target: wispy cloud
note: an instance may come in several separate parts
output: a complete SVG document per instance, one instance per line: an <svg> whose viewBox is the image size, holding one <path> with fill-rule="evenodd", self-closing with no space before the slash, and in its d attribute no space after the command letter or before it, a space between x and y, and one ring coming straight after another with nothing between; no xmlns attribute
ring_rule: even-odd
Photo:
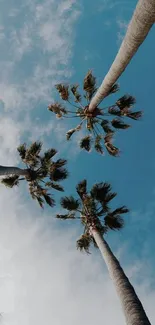
<svg viewBox="0 0 155 325"><path fill-rule="evenodd" d="M117 33L117 43L119 46L122 41L124 37L128 26L128 22L125 20L118 19L116 23L117 23L118 29L119 29Z"/></svg>
<svg viewBox="0 0 155 325"><path fill-rule="evenodd" d="M14 192L5 191L3 201L0 197L0 205L4 210L4 214L0 216L0 251L1 255L0 264L0 303L4 324L13 325L17 325L21 324L26 325L47 323L75 325L83 322L92 325L104 318L105 323L120 325L124 325L124 320L120 304L113 286L107 272L103 261L96 251L90 257L77 251L76 250L75 243L78 236L77 232L78 230L58 228L52 218L44 216L44 218L39 217L36 209L32 208L30 203L26 206L22 201L22 197ZM155 292L149 288L147 284L136 284L134 278L139 271L139 267L127 271L131 277L150 317L153 320L154 313L153 302L155 298ZM28 210L34 211L30 216ZM9 206L7 203L9 199ZM111 307L113 311L111 314Z"/></svg>
<svg viewBox="0 0 155 325"><path fill-rule="evenodd" d="M4 9L4 19L5 23L1 29L2 36L1 39L1 45L4 49L0 55L1 63L0 96L4 100L6 110L17 109L32 108L35 104L41 100L49 101L52 97L52 90L55 83L62 78L66 78L70 75L71 71L68 64L72 54L74 35L73 27L79 15L77 1L71 0L60 1L59 5L54 0L47 0L43 3L37 0L35 3L29 2L25 5L21 4L17 10L8 7L8 12Z"/></svg>

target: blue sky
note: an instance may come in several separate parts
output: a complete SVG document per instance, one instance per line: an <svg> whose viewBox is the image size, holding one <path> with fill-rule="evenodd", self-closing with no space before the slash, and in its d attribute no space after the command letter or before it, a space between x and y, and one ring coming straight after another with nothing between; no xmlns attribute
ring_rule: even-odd
<svg viewBox="0 0 155 325"><path fill-rule="evenodd" d="M64 141L66 132L73 124L65 120L58 120L47 110L47 106L57 98L54 86L57 82L81 83L88 69L92 69L99 85L107 72L119 48L137 1L71 0L20 1L14 0L8 2L0 0L0 41L1 45L0 60L0 137L1 141L0 154L2 165L19 165L19 159L15 148L23 141L42 140L45 148L52 147L59 149L60 156L68 159L69 179L63 183L67 194L73 194L78 181L87 178L91 187L95 182L106 181L110 182L114 190L118 192L118 196L115 200L116 205L126 204L131 210L126 219L126 226L122 232L109 234L107 239L116 254L120 259L127 274L131 279L145 306L151 321L155 317L153 307L155 297L153 272L155 265L153 253L155 249L154 235L155 219L155 174L154 170L155 160L153 141L155 137L154 86L154 60L155 54L154 27L119 81L120 92L104 101L105 106L113 104L115 99L127 93L135 96L137 102L135 108L144 110L142 121L132 123L132 129L120 132L116 136L115 143L121 150L121 156L117 158L90 153L80 152L76 136L68 143ZM97 321L101 320L104 312L107 323L124 324L120 306L104 265L98 253L93 251L91 258L76 252L75 242L81 231L80 225L63 224L54 219L55 210L46 209L43 213L29 197L24 186L20 189L8 190L0 185L0 204L2 213L0 219L0 247L1 253L0 268L1 278L0 311L4 313L4 324L41 324L44 318L46 324L49 320L55 324L79 324L82 319L86 320L89 313L89 325L93 324L96 319L92 306L98 309ZM109 302L113 306L115 314L109 316ZM61 315L59 311L59 298L61 302ZM58 203L60 195L54 194ZM41 291L45 293L39 297Z"/></svg>

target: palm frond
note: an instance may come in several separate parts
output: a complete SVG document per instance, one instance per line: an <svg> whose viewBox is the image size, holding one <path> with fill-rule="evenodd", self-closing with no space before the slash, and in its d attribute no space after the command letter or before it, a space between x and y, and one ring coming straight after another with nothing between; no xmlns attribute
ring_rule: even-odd
<svg viewBox="0 0 155 325"><path fill-rule="evenodd" d="M61 168L54 167L56 168L51 169L50 174L50 178L51 180L56 182L66 179L68 177L68 173L67 169L63 168L59 167Z"/></svg>
<svg viewBox="0 0 155 325"><path fill-rule="evenodd" d="M63 208L68 210L71 211L75 211L80 207L80 203L79 200L74 199L74 197L72 196L68 196L70 197L65 197L61 198L60 203Z"/></svg>
<svg viewBox="0 0 155 325"><path fill-rule="evenodd" d="M95 149L98 153L103 154L104 152L103 148L100 142L101 142L102 138L102 136L98 136L100 135L96 136L94 146Z"/></svg>
<svg viewBox="0 0 155 325"><path fill-rule="evenodd" d="M122 229L124 225L124 221L122 217L120 216L114 217L112 213L111 215L110 213L104 218L105 226L112 230L118 230Z"/></svg>
<svg viewBox="0 0 155 325"><path fill-rule="evenodd" d="M112 126L117 129L126 129L130 127L130 125L128 124L126 124L119 119L113 119L111 122Z"/></svg>
<svg viewBox="0 0 155 325"><path fill-rule="evenodd" d="M113 137L113 132L109 132L109 134L108 132L104 138L105 143L108 143L112 141Z"/></svg>
<svg viewBox="0 0 155 325"><path fill-rule="evenodd" d="M18 186L19 184L19 176L11 176L3 178L0 180L2 184L6 186L6 187L13 188L13 186Z"/></svg>
<svg viewBox="0 0 155 325"><path fill-rule="evenodd" d="M84 180L77 184L76 189L77 192L81 198L82 198L84 194L87 194L87 181L85 178Z"/></svg>
<svg viewBox="0 0 155 325"><path fill-rule="evenodd" d="M56 217L57 219L66 220L76 219L75 214L71 213L69 214L57 214Z"/></svg>
<svg viewBox="0 0 155 325"><path fill-rule="evenodd" d="M114 198L117 196L117 193L115 192L111 193L109 193L107 194L105 199L106 203L108 203Z"/></svg>
<svg viewBox="0 0 155 325"><path fill-rule="evenodd" d="M136 101L134 97L129 95L124 95L123 97L119 98L116 102L116 104L120 109L121 110L125 108L129 108L134 105Z"/></svg>
<svg viewBox="0 0 155 325"><path fill-rule="evenodd" d="M55 201L51 196L51 194L50 194L46 192L47 193L44 193L42 194L45 201L49 206L54 207L55 205Z"/></svg>
<svg viewBox="0 0 155 325"><path fill-rule="evenodd" d="M119 156L119 152L120 153L119 149L112 144L110 143L105 143L106 148L109 154L115 157Z"/></svg>
<svg viewBox="0 0 155 325"><path fill-rule="evenodd" d="M83 149L84 149L89 152L91 150L91 146L92 140L90 136L85 136L87 137L82 138L80 142L80 148Z"/></svg>
<svg viewBox="0 0 155 325"><path fill-rule="evenodd" d="M72 85L71 90L71 91L73 94L75 98L75 102L80 102L81 100L81 96L77 89L78 89L79 85L75 84L76 85Z"/></svg>
<svg viewBox="0 0 155 325"><path fill-rule="evenodd" d="M55 149L51 148L46 151L44 153L43 159L46 161L48 161L52 158L57 154L57 150Z"/></svg>
<svg viewBox="0 0 155 325"><path fill-rule="evenodd" d="M67 164L67 160L65 159L59 159L54 163L57 168L59 168L65 166Z"/></svg>
<svg viewBox="0 0 155 325"><path fill-rule="evenodd" d="M35 156L39 155L40 152L42 148L42 143L38 141L39 142L33 142L29 147L26 152L26 156Z"/></svg>
<svg viewBox="0 0 155 325"><path fill-rule="evenodd" d="M109 93L110 94L117 92L120 88L118 84L117 83L113 85L110 90Z"/></svg>
<svg viewBox="0 0 155 325"><path fill-rule="evenodd" d="M25 143L21 145L17 148L17 150L22 160L26 159L25 158L26 152L26 144Z"/></svg>
<svg viewBox="0 0 155 325"><path fill-rule="evenodd" d="M66 139L69 140L73 134L77 131L76 128L72 128L74 129L70 129L66 134Z"/></svg>
<svg viewBox="0 0 155 325"><path fill-rule="evenodd" d="M83 88L86 91L87 95L86 95L88 98L90 100L97 89L96 86L96 79L93 75L91 70L89 70L86 75L84 79Z"/></svg>
<svg viewBox="0 0 155 325"><path fill-rule="evenodd" d="M41 208L45 207L44 206L44 201L42 197L38 196L34 197L32 197L32 198L37 200Z"/></svg>
<svg viewBox="0 0 155 325"><path fill-rule="evenodd" d="M108 113L112 115L121 116L121 112L119 108L115 106L112 106L108 108Z"/></svg>
<svg viewBox="0 0 155 325"><path fill-rule="evenodd" d="M109 121L107 120L102 120L100 124L103 129L105 133L113 133L113 132L109 125Z"/></svg>
<svg viewBox="0 0 155 325"><path fill-rule="evenodd" d="M121 206L123 207L120 207L116 209L112 212L112 216L113 214L114 216L126 213L130 212L129 211L129 209L125 206Z"/></svg>
<svg viewBox="0 0 155 325"><path fill-rule="evenodd" d="M59 191L64 192L64 188L58 184L54 182L49 182L45 183L45 186L48 188L52 188Z"/></svg>
<svg viewBox="0 0 155 325"><path fill-rule="evenodd" d="M30 148L27 148L24 160L25 163L29 165L33 168L38 166L40 162L40 158L39 155L42 148L42 143L40 142L34 142L28 147Z"/></svg>
<svg viewBox="0 0 155 325"><path fill-rule="evenodd" d="M102 183L95 183L90 192L93 199L94 199L102 203L106 202L106 198L108 194L110 194L111 189L111 185L110 184L105 182L106 183L100 182Z"/></svg>
<svg viewBox="0 0 155 325"><path fill-rule="evenodd" d="M86 253L90 254L89 251L90 245L92 241L92 237L88 234L83 234L77 241L77 250L78 248L81 252L82 250L86 251Z"/></svg>
<svg viewBox="0 0 155 325"><path fill-rule="evenodd" d="M104 138L105 146L110 155L115 156L113 157L117 157L118 156L120 152L118 148L116 147L111 143L113 133L112 135L112 133L108 133Z"/></svg>
<svg viewBox="0 0 155 325"><path fill-rule="evenodd" d="M59 103L54 103L48 106L48 110L53 112L54 113L55 113L57 118L61 118L63 114L65 115L69 112L67 112L66 108Z"/></svg>
<svg viewBox="0 0 155 325"><path fill-rule="evenodd" d="M142 111L138 111L136 112L128 113L126 116L130 118L135 120L139 120L142 116Z"/></svg>
<svg viewBox="0 0 155 325"><path fill-rule="evenodd" d="M63 101L64 99L65 101L69 99L69 89L68 91L69 87L70 86L62 84L58 84L55 86L59 93Z"/></svg>

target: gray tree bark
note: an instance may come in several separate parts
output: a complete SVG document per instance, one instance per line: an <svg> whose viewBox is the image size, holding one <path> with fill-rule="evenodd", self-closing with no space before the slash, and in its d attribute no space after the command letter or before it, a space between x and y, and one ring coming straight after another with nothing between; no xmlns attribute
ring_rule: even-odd
<svg viewBox="0 0 155 325"><path fill-rule="evenodd" d="M100 234L98 231L92 229L91 232L99 248L105 262L107 266L110 276L114 283L119 297L122 305L127 325L151 325L151 324L138 297L133 287L124 272L118 261L112 252L109 246L105 240Z"/></svg>
<svg viewBox="0 0 155 325"><path fill-rule="evenodd" d="M24 176L28 176L28 171L27 169L23 169L16 167L10 167L4 166L0 166L0 176L6 176L15 175L19 176L23 175Z"/></svg>
<svg viewBox="0 0 155 325"><path fill-rule="evenodd" d="M108 94L111 88L121 75L138 49L145 39L155 21L155 0L139 0L135 10L132 18L128 26L126 34L116 57L102 83L94 97L93 97L89 106L89 111L92 112L97 106Z"/></svg>

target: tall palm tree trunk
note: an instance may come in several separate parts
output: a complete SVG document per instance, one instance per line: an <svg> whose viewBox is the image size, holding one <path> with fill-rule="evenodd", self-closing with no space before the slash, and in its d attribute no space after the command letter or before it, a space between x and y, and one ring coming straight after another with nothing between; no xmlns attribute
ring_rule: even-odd
<svg viewBox="0 0 155 325"><path fill-rule="evenodd" d="M112 252L110 248L105 240L100 234L99 232L93 229L92 228L91 232L99 248L105 262L109 271L110 276L114 283L118 294L119 295L125 316L127 325L151 325L148 319L141 303L133 287L129 281L118 261Z"/></svg>
<svg viewBox="0 0 155 325"><path fill-rule="evenodd" d="M135 10L132 18L129 24L125 37L123 41L116 57L109 71L105 77L102 83L94 97L93 97L89 106L89 111L92 112L95 108L108 94L110 90L113 85L121 75L138 49L145 39L148 33L155 21L155 0L139 0Z"/></svg>
<svg viewBox="0 0 155 325"><path fill-rule="evenodd" d="M21 169L17 167L10 167L4 166L0 166L0 176L5 176L14 175L21 176L19 175L28 176L29 172L28 173L28 169Z"/></svg>

